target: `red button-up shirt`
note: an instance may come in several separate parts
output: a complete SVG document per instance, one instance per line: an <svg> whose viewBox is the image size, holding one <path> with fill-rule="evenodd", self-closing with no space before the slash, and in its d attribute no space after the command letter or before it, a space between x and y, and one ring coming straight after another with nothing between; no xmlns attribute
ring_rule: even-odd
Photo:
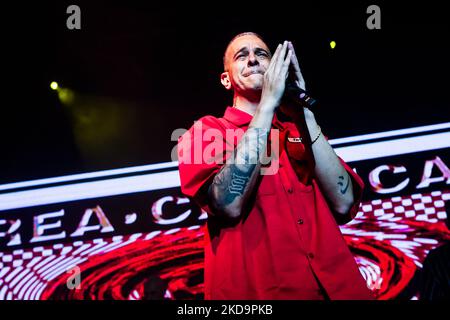
<svg viewBox="0 0 450 320"><path fill-rule="evenodd" d="M272 128L279 129L279 170L273 175L262 175L255 197L250 200L248 213L237 223L229 224L217 217L208 205L207 190L214 177L239 141L240 135L233 142L210 137L220 133L226 138L226 130L247 129L253 116L235 108L228 107L223 118L208 116L201 118L179 140L179 169L182 192L191 198L208 213L205 253L205 299L325 299L372 299L371 294L339 229L338 224L312 172L307 171L304 145L299 141L300 135L293 123L279 121L275 115ZM355 203L346 216L345 223L352 219L357 213L364 185L361 179L344 161L339 159L352 179ZM212 153L214 159L205 155L213 143L223 143L224 152Z"/></svg>

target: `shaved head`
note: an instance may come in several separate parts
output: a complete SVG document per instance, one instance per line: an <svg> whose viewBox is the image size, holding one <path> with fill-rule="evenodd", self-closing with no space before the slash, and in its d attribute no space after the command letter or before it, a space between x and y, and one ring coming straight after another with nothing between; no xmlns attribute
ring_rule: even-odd
<svg viewBox="0 0 450 320"><path fill-rule="evenodd" d="M261 36L253 32L246 32L239 34L232 39L226 48L223 60L224 66L224 70L221 76L221 82L227 90L233 90L235 95L254 97L261 94L264 79L264 75L270 63L271 55L269 48L263 40Z"/></svg>
<svg viewBox="0 0 450 320"><path fill-rule="evenodd" d="M254 32L245 32L237 34L235 37L234 36L228 44L224 53L223 60L224 69L226 72L228 60L227 55L232 44L235 40L241 37L246 36L250 36L248 35L254 36L258 38L263 42L265 43L264 39L258 34Z"/></svg>

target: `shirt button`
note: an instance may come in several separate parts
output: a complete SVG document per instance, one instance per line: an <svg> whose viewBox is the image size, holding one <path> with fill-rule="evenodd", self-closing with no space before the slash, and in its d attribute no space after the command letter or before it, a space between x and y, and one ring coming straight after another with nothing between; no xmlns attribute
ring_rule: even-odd
<svg viewBox="0 0 450 320"><path fill-rule="evenodd" d="M312 253L308 253L308 257L311 259L315 258L314 257L314 254Z"/></svg>
<svg viewBox="0 0 450 320"><path fill-rule="evenodd" d="M288 193L292 194L293 192L293 188L290 188L286 191L288 191Z"/></svg>
<svg viewBox="0 0 450 320"><path fill-rule="evenodd" d="M298 219L297 223L299 224L303 224L303 219Z"/></svg>

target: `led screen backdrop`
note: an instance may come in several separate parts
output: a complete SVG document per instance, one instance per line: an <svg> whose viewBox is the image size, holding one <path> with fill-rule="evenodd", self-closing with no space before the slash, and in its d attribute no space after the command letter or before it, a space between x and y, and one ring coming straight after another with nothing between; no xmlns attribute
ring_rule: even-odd
<svg viewBox="0 0 450 320"><path fill-rule="evenodd" d="M176 161L149 165L0 185L0 299L146 299L144 284L151 279L163 279L167 285L163 293L166 299L203 299L203 245L204 225L208 216L181 194ZM367 187L357 218L340 228L368 284L379 299L394 299L403 293L429 252L450 238L450 233L445 224L446 219L445 202L450 199L450 172L449 168L450 122L432 125L330 140L337 153L362 177ZM413 291L412 299L417 298Z"/></svg>

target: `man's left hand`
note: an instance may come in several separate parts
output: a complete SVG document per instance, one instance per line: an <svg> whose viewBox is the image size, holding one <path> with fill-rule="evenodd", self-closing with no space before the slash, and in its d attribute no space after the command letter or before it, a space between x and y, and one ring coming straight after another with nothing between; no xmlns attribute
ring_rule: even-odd
<svg viewBox="0 0 450 320"><path fill-rule="evenodd" d="M297 56L296 56L294 48L292 42L288 42L288 49L292 51L290 68L293 73L292 77L298 87L303 90L306 90L305 81L301 72ZM281 106L281 111L285 114L292 118L295 118L295 114L299 111L299 106L295 104L287 104ZM315 122L315 120L313 112L307 108L303 108L303 109L307 123Z"/></svg>
<svg viewBox="0 0 450 320"><path fill-rule="evenodd" d="M292 51L291 60L291 65L294 72L296 85L301 89L306 91L306 88L304 79L301 72L299 64L292 42L288 42L288 49Z"/></svg>

